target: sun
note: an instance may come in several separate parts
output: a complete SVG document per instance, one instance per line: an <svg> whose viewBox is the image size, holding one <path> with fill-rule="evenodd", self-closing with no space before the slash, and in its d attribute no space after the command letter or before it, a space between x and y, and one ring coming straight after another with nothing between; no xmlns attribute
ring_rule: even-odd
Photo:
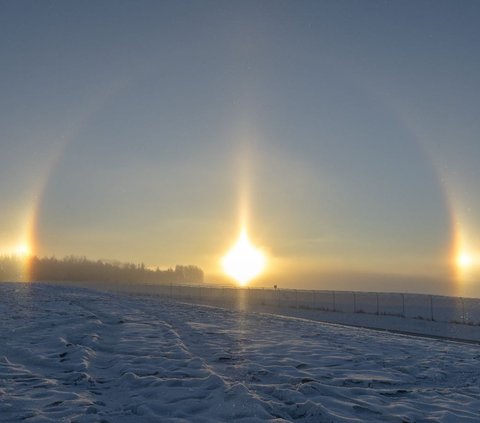
<svg viewBox="0 0 480 423"><path fill-rule="evenodd" d="M260 274L264 270L266 263L266 258L264 253L253 245L248 238L246 230L243 229L237 242L227 253L222 260L222 266L225 273L235 279L242 286L246 285L251 280Z"/></svg>

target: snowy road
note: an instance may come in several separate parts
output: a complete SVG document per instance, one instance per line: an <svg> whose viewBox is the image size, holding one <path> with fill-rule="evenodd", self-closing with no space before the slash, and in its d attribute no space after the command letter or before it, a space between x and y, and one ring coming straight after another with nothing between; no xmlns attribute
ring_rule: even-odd
<svg viewBox="0 0 480 423"><path fill-rule="evenodd" d="M84 289L42 285L0 284L0 422L7 422L240 422L272 421L325 422L478 422L480 418L480 347L448 341L432 340L261 314L226 311L218 308L177 303L147 297L109 294Z"/></svg>

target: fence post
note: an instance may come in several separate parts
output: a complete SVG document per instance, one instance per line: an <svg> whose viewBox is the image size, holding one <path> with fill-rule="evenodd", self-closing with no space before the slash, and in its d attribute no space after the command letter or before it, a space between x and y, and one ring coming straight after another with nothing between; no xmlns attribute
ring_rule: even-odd
<svg viewBox="0 0 480 423"><path fill-rule="evenodd" d="M431 317L431 321L435 320L434 319L433 308L433 297L434 296L430 295L430 305Z"/></svg>

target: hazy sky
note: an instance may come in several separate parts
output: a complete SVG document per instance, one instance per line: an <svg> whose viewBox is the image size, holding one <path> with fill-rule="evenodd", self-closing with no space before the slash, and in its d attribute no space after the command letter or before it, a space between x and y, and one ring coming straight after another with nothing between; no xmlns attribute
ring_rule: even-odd
<svg viewBox="0 0 480 423"><path fill-rule="evenodd" d="M207 271L209 281L219 281L219 259L238 236L242 205L247 207L249 238L269 254L269 267L261 284L300 287L427 291L480 295L479 255L480 247L480 2L476 1L37 1L2 1L0 8L0 250L9 252L26 242L37 255L84 255L93 259L116 259L163 267L194 263Z"/></svg>

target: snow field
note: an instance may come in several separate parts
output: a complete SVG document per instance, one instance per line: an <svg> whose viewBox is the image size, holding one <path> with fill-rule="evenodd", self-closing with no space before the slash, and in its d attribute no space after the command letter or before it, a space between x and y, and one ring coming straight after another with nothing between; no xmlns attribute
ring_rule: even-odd
<svg viewBox="0 0 480 423"><path fill-rule="evenodd" d="M95 284L103 290L156 296L196 304L214 305L231 310L242 310L305 318L313 320L384 330L480 343L480 299L437 296L420 294L383 293L336 291L314 291L221 287L198 285L194 286L176 285L163 285L113 284ZM93 286L80 283L79 286Z"/></svg>
<svg viewBox="0 0 480 423"><path fill-rule="evenodd" d="M478 346L442 340L433 340L251 312L231 311L215 307L180 303L166 299L135 295L104 293L86 289L36 284L0 284L0 422L227 422L293 421L304 422L477 422L480 414L480 350Z"/></svg>

